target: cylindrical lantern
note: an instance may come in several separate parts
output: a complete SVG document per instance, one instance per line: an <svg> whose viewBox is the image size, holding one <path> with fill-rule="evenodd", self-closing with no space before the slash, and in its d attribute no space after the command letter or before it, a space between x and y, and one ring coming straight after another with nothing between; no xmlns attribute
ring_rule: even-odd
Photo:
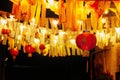
<svg viewBox="0 0 120 80"><path fill-rule="evenodd" d="M28 57L32 57L33 52L34 54L35 48L31 45L26 45L25 48L26 53L28 53Z"/></svg>
<svg viewBox="0 0 120 80"><path fill-rule="evenodd" d="M83 50L92 50L96 45L96 40L97 42L96 38L97 37L93 34L89 32L83 32L83 33L78 35L76 38L76 45Z"/></svg>
<svg viewBox="0 0 120 80"><path fill-rule="evenodd" d="M16 59L16 57L19 53L19 50L16 48L12 48L10 51L11 56L12 54L13 59Z"/></svg>

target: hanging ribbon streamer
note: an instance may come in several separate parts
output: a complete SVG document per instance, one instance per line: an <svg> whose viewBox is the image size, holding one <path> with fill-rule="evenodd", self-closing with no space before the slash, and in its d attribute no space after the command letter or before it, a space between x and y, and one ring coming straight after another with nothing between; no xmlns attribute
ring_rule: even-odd
<svg viewBox="0 0 120 80"><path fill-rule="evenodd" d="M37 10L37 2L38 4L37 0L34 5L31 5L31 18L29 19L35 18L36 8Z"/></svg>
<svg viewBox="0 0 120 80"><path fill-rule="evenodd" d="M80 12L81 20L86 20L87 18L86 10L85 3L84 1L80 1L80 5L79 9L80 7Z"/></svg>
<svg viewBox="0 0 120 80"><path fill-rule="evenodd" d="M46 22L46 2L43 0L42 1L42 9L41 13L42 11L40 21L40 26L44 27ZM39 7L40 7L40 6L39 5Z"/></svg>
<svg viewBox="0 0 120 80"><path fill-rule="evenodd" d="M98 21L97 16L93 10L91 13L91 25L93 29L94 33L95 31L96 33L97 27L98 22L96 21Z"/></svg>
<svg viewBox="0 0 120 80"><path fill-rule="evenodd" d="M102 5L100 5L105 7L101 7L104 11L105 12L107 10L109 10L111 2L112 1L104 1L106 2Z"/></svg>
<svg viewBox="0 0 120 80"><path fill-rule="evenodd" d="M27 11L29 11L27 16L28 20L28 21L33 18L34 18L36 7L36 5L37 1L35 0L27 0L27 1L29 4L29 10Z"/></svg>
<svg viewBox="0 0 120 80"><path fill-rule="evenodd" d="M26 21L24 22L29 22L31 14L30 11L30 5L27 0L22 0L21 3L21 20Z"/></svg>
<svg viewBox="0 0 120 80"><path fill-rule="evenodd" d="M94 11L97 18L98 20L100 18L103 12L103 11L100 6L101 2L100 4L100 1L95 1L91 4L90 5L90 6ZM102 1L102 3L103 3L103 2Z"/></svg>
<svg viewBox="0 0 120 80"><path fill-rule="evenodd" d="M77 18L76 11L77 5L76 7L77 1L75 0L73 0L72 4L73 3L72 11L73 9L75 10L73 11L72 12L72 30L75 31L79 30L78 29L77 22Z"/></svg>
<svg viewBox="0 0 120 80"><path fill-rule="evenodd" d="M102 18L101 16L98 20L98 30L101 31L102 31L103 27Z"/></svg>
<svg viewBox="0 0 120 80"><path fill-rule="evenodd" d="M65 30L67 30L71 29L72 25L72 16L71 18L72 14L72 3L73 5L72 0L66 0L66 5L67 3L66 8L66 23L64 27Z"/></svg>
<svg viewBox="0 0 120 80"><path fill-rule="evenodd" d="M32 6L36 4L36 0L27 0L28 3Z"/></svg>
<svg viewBox="0 0 120 80"><path fill-rule="evenodd" d="M120 1L115 0L117 1L115 1L113 0L114 5L115 3L116 11L112 10L117 14L118 19L120 19Z"/></svg>
<svg viewBox="0 0 120 80"><path fill-rule="evenodd" d="M59 0L59 23L65 23L66 21L66 12L65 14L66 7L64 1L65 0Z"/></svg>
<svg viewBox="0 0 120 80"><path fill-rule="evenodd" d="M15 16L15 19L16 17L19 21L21 17L21 8L20 1L18 0L17 2L13 0L11 0L13 3L12 10L12 14L16 15Z"/></svg>
<svg viewBox="0 0 120 80"><path fill-rule="evenodd" d="M90 7L93 9L91 13L91 25L92 25L94 32L96 31L98 25L98 29L101 31L102 30L102 16L105 11L108 10L109 7L110 7L110 3L111 3L111 1L109 1L107 2L107 1L94 1L93 4L90 4ZM99 24L97 25L97 24ZM97 22L98 21L98 22Z"/></svg>
<svg viewBox="0 0 120 80"><path fill-rule="evenodd" d="M39 1L38 3L37 1L36 7L35 20L35 24L38 24L40 18L41 6L41 1Z"/></svg>
<svg viewBox="0 0 120 80"><path fill-rule="evenodd" d="M91 31L91 21L89 17L86 21L86 26L88 31Z"/></svg>
<svg viewBox="0 0 120 80"><path fill-rule="evenodd" d="M31 16L31 14L30 10L31 12L30 5L27 0L20 0L22 1L18 0L10 0L13 2L12 13L12 15L13 13L18 20L23 20L28 22Z"/></svg>
<svg viewBox="0 0 120 80"><path fill-rule="evenodd" d="M108 1L99 1L99 7L97 11L98 17L98 28L101 32L103 28L102 17L105 11L108 10L109 6L110 8L110 4L111 2L110 1L106 2Z"/></svg>

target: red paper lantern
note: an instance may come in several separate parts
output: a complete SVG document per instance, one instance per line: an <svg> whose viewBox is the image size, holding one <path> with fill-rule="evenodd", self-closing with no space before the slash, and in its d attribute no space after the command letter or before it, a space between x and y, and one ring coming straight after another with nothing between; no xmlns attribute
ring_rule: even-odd
<svg viewBox="0 0 120 80"><path fill-rule="evenodd" d="M16 57L19 53L18 49L16 48L12 48L10 51L10 53L13 57L13 59L16 59Z"/></svg>
<svg viewBox="0 0 120 80"><path fill-rule="evenodd" d="M83 33L78 35L76 38L76 45L83 50L92 50L96 45L96 36L93 34L89 32L83 32Z"/></svg>
<svg viewBox="0 0 120 80"><path fill-rule="evenodd" d="M32 57L33 52L34 54L35 48L31 45L26 45L25 48L26 53L28 53L28 57Z"/></svg>
<svg viewBox="0 0 120 80"><path fill-rule="evenodd" d="M5 29L3 27L2 31L2 34L10 34L10 30L9 29Z"/></svg>
<svg viewBox="0 0 120 80"><path fill-rule="evenodd" d="M43 51L45 49L45 45L44 44L40 44L39 49Z"/></svg>

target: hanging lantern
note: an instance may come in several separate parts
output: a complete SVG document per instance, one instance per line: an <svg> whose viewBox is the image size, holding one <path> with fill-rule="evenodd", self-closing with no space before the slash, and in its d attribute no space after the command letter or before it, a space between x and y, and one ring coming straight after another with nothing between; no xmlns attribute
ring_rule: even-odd
<svg viewBox="0 0 120 80"><path fill-rule="evenodd" d="M95 35L89 32L83 32L83 33L78 35L76 38L76 42L77 46L83 50L92 50L96 45L96 39Z"/></svg>
<svg viewBox="0 0 120 80"><path fill-rule="evenodd" d="M10 35L8 34L10 34L10 30L8 29L3 28L1 33L4 34Z"/></svg>
<svg viewBox="0 0 120 80"><path fill-rule="evenodd" d="M34 54L35 48L31 45L26 45L25 48L26 53L28 53L28 57L32 57L33 52Z"/></svg>
<svg viewBox="0 0 120 80"><path fill-rule="evenodd" d="M19 53L19 50L17 48L16 46L16 48L12 48L10 51L11 56L12 54L13 59L16 59L16 55L17 57Z"/></svg>
<svg viewBox="0 0 120 80"><path fill-rule="evenodd" d="M44 44L40 44L39 48L42 52L45 48L45 45Z"/></svg>
<svg viewBox="0 0 120 80"><path fill-rule="evenodd" d="M46 48L44 44L40 44L39 49L40 49L42 54L44 55L45 53L45 48Z"/></svg>

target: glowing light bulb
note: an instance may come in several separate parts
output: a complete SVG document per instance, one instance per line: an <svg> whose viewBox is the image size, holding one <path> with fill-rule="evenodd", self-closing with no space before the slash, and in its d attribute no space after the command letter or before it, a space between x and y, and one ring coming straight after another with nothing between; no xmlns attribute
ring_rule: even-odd
<svg viewBox="0 0 120 80"><path fill-rule="evenodd" d="M106 23L106 19L104 18L102 18L102 23Z"/></svg>
<svg viewBox="0 0 120 80"><path fill-rule="evenodd" d="M58 20L53 20L53 25L57 25L58 24Z"/></svg>
<svg viewBox="0 0 120 80"><path fill-rule="evenodd" d="M10 16L11 21L14 17L13 15L10 15Z"/></svg>
<svg viewBox="0 0 120 80"><path fill-rule="evenodd" d="M7 23L7 20L3 19L1 19L1 24L4 25Z"/></svg>
<svg viewBox="0 0 120 80"><path fill-rule="evenodd" d="M41 33L45 34L46 33L46 29L42 29L41 32Z"/></svg>
<svg viewBox="0 0 120 80"><path fill-rule="evenodd" d="M109 11L107 10L103 13L108 14Z"/></svg>
<svg viewBox="0 0 120 80"><path fill-rule="evenodd" d="M74 45L76 44L75 39L71 39L70 42L73 46Z"/></svg>
<svg viewBox="0 0 120 80"><path fill-rule="evenodd" d="M54 0L47 0L49 4L53 5L54 4Z"/></svg>

